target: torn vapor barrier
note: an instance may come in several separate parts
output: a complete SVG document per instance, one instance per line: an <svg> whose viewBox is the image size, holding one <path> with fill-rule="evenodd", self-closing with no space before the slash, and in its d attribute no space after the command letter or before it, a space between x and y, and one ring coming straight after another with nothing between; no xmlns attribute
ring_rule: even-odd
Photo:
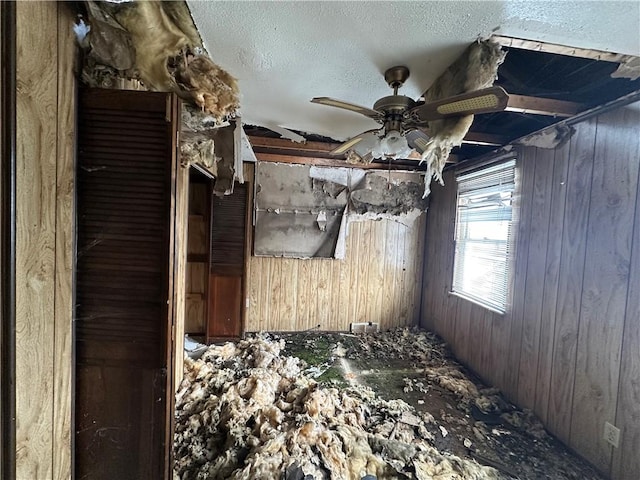
<svg viewBox="0 0 640 480"><path fill-rule="evenodd" d="M425 93L425 102L432 102L456 95L473 91L492 86L497 76L498 67L503 61L506 54L497 43L487 40L479 40L468 47L465 51L434 83ZM442 173L452 148L461 144L473 121L473 115L448 118L429 122L427 132L431 138L422 154L422 158L427 164L428 169L425 178L425 184L424 197L428 196L432 178L443 184Z"/></svg>
<svg viewBox="0 0 640 480"><path fill-rule="evenodd" d="M335 169L332 185L320 183L318 179L311 177L309 166L258 162L256 169L256 194L255 198L256 220L254 239L254 255L259 256L279 256L297 258L307 258L318 257L331 258L334 254L344 212L348 199L346 187L340 184L340 176L347 178L340 170L348 169Z"/></svg>
<svg viewBox="0 0 640 480"><path fill-rule="evenodd" d="M349 222L354 221L389 219L408 225L426 210L427 202L422 196L422 175L414 172L396 172L368 171L352 168L334 168L259 162L256 173L256 205L257 217L254 241L254 255L279 256L299 258L323 257L344 258Z"/></svg>
<svg viewBox="0 0 640 480"><path fill-rule="evenodd" d="M187 5L184 1L168 2L151 1L118 3L90 1L83 2L86 9L86 20L76 27L79 43L85 53L82 78L85 83L94 86L117 88L122 79L139 78L147 89L158 91L172 91L220 120L235 113L239 105L239 94L236 79L216 64L203 52L201 40L193 22Z"/></svg>

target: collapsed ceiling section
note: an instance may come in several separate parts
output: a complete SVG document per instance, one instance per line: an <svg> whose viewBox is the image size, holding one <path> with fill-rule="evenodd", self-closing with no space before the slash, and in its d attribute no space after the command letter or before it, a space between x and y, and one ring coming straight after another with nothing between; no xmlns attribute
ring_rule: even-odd
<svg viewBox="0 0 640 480"><path fill-rule="evenodd" d="M213 61L204 51L200 37L185 2L102 2L89 0L79 4L80 10L75 30L82 53L81 81L89 87L151 90L176 93L184 100L181 139L181 162L184 167L193 166L216 180L213 192L218 195L231 194L235 180L243 181L240 148L242 133L241 122L234 120L239 104L239 92L236 79Z"/></svg>
<svg viewBox="0 0 640 480"><path fill-rule="evenodd" d="M76 33L84 54L81 78L88 86L114 88L120 79L141 81L145 89L157 91L172 91L221 121L228 115L233 115L239 106L237 80L210 59L203 49L201 40L192 20L188 8L184 2L99 2L90 0L82 3L84 11L76 27Z"/></svg>

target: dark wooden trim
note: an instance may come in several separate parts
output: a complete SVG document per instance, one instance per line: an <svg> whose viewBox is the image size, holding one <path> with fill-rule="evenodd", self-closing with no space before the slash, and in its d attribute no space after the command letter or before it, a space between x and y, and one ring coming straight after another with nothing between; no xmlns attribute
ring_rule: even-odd
<svg viewBox="0 0 640 480"><path fill-rule="evenodd" d="M1 188L1 247L1 304L0 317L2 328L1 337L1 369L0 373L1 397L0 401L1 413L1 420L0 478L11 480L16 478L16 346L15 341L16 307L15 303L16 287L16 266L15 262L16 232L16 4L12 2L2 2L0 14L1 18L1 58L2 70L0 82L1 86L1 133L2 157L0 166Z"/></svg>
<svg viewBox="0 0 640 480"><path fill-rule="evenodd" d="M353 168L362 169L393 170L403 170L407 171L422 170L426 169L426 165L419 165L417 161L409 161L409 164L400 164L395 160L390 163L350 164L343 160L338 160L325 158L311 157L306 157L291 155L285 155L266 153L255 153L259 162L268 162L298 164L331 167ZM450 155L450 161L457 161L454 155Z"/></svg>
<svg viewBox="0 0 640 480"><path fill-rule="evenodd" d="M554 54L611 62L618 63L622 63L629 60L635 56L598 50L573 47L556 44L540 41L529 40L498 35L493 35L490 39L503 46Z"/></svg>
<svg viewBox="0 0 640 480"><path fill-rule="evenodd" d="M328 153L342 144L338 143L310 142L299 143L283 138L279 138L248 136L249 141L255 152L293 155L296 156L324 158L338 160L344 160L345 155L331 155ZM463 143L469 144L492 145L505 145L508 141L508 137L502 135L480 132L469 131L464 138Z"/></svg>

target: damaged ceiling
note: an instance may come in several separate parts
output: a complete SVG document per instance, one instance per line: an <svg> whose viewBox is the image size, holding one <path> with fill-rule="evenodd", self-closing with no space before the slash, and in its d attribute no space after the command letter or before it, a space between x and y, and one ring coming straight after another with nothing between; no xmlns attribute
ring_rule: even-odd
<svg viewBox="0 0 640 480"><path fill-rule="evenodd" d="M474 157L567 117L640 89L640 79L611 78L635 76L632 58L628 69L619 69L620 62L640 55L640 2L523 2L519 1L479 2L190 2L188 4L206 49L213 59L237 78L241 93L240 110L244 124L255 126L247 132L254 136L279 137L283 127L300 133L298 140L340 141L376 126L375 122L355 113L310 103L312 97L327 96L369 107L379 98L391 93L383 77L384 70L395 65L406 65L412 74L399 93L417 99L452 62L476 39L497 35L497 40L508 52L498 71L496 83L513 95L513 102L506 112L477 115L462 146L453 149L453 158L462 159ZM564 45L586 50L546 49L546 44ZM529 42L513 42L511 38L525 39ZM599 54L588 49L611 53L616 55Z"/></svg>

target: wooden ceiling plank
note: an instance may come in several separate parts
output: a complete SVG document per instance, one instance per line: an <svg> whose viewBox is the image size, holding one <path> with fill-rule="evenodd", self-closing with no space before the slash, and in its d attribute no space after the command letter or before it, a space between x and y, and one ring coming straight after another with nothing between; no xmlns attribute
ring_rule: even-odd
<svg viewBox="0 0 640 480"><path fill-rule="evenodd" d="M579 48L567 46L540 41L529 40L499 35L493 35L490 39L505 47L510 47L547 53L563 55L616 63L623 63L633 58L632 55L621 54L592 49Z"/></svg>
<svg viewBox="0 0 640 480"><path fill-rule="evenodd" d="M509 94L509 99L506 111L534 114L540 115L564 117L569 117L577 114L583 109L582 105L577 103L559 100L537 97L513 94Z"/></svg>

